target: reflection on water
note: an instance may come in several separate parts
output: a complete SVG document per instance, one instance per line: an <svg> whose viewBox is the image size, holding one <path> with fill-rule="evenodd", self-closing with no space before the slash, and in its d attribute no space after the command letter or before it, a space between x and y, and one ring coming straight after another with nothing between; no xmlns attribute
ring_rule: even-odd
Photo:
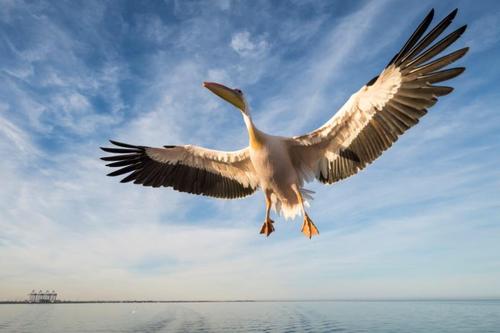
<svg viewBox="0 0 500 333"><path fill-rule="evenodd" d="M118 304L88 304L0 305L0 332L159 332L413 332L496 332L500 332L500 301L389 301L383 302L339 301L337 302L260 302L216 303L140 303Z"/></svg>

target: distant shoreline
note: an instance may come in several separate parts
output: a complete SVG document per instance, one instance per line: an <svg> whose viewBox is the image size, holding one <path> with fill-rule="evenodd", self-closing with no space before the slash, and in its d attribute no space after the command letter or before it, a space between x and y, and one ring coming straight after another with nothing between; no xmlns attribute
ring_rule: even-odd
<svg viewBox="0 0 500 333"><path fill-rule="evenodd" d="M40 302L18 301L0 301L0 304L35 304L33 305L42 304L95 304L104 303L102 304L111 303L216 303L239 302L260 302L262 301L248 300L171 300L167 301L163 300L158 301L154 300L104 300L100 301L92 300L87 301L66 301L44 302Z"/></svg>
<svg viewBox="0 0 500 333"><path fill-rule="evenodd" d="M82 301L58 301L51 303L42 303L23 301L0 301L0 304L25 304L36 305L59 304L105 304L138 303L249 303L282 302L438 302L449 301L456 302L479 301L500 301L500 298L473 298L469 299L349 299L315 300L104 300L98 301L94 300Z"/></svg>

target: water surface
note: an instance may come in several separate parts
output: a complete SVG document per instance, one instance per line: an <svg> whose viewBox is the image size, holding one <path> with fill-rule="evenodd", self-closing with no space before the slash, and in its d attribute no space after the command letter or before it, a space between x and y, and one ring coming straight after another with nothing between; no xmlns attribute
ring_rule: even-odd
<svg viewBox="0 0 500 333"><path fill-rule="evenodd" d="M248 302L226 303L133 303L111 304L8 304L0 305L0 332L187 332L382 332L386 333L397 332L425 333L436 332L446 333L475 332L500 332L500 301L334 301L330 302Z"/></svg>

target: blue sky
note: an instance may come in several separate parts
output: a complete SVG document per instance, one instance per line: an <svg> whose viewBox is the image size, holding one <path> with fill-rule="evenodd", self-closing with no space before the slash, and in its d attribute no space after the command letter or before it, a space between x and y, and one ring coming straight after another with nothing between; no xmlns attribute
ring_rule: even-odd
<svg viewBox="0 0 500 333"><path fill-rule="evenodd" d="M0 176L0 299L22 299L32 288L57 289L65 299L176 299L423 298L500 297L500 123L499 102L500 8L499 2L441 1L271 1L95 1L65 2L0 0ZM239 112L200 86L203 81L216 81L246 91L258 128L279 135L298 135L314 129L331 117L347 98L382 69L433 5L439 20L458 6L460 12L450 30L468 23L469 29L452 49L468 45L472 49L460 62L468 71L448 83L457 89L440 101L421 122L372 165L354 177L328 187L315 183L307 186L317 192L309 212L322 234L309 241L300 232L301 220L287 221L277 217L276 232L267 239L258 234L264 217L264 201L262 192L244 200L224 201L126 184L106 176L99 149L110 138L141 145L194 144L224 150L239 149L247 144L247 134Z"/></svg>

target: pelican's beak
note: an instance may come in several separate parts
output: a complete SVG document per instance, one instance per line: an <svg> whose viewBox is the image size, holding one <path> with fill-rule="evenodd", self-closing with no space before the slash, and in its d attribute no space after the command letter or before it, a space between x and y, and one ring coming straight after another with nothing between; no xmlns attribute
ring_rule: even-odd
<svg viewBox="0 0 500 333"><path fill-rule="evenodd" d="M238 108L244 112L245 107L245 103L241 95L234 90L223 85L217 83L211 82L203 82L203 86L208 89L212 92Z"/></svg>

